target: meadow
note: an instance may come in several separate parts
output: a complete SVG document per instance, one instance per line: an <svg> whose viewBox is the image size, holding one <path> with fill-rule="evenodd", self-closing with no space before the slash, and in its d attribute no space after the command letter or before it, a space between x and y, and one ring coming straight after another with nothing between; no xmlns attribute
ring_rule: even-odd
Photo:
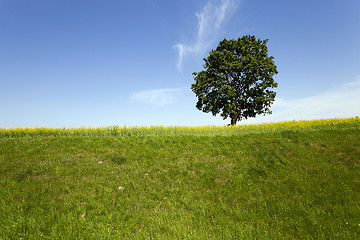
<svg viewBox="0 0 360 240"><path fill-rule="evenodd" d="M293 121L276 123L217 127L213 126L197 127L184 127L180 126L126 127L113 126L101 128L26 128L0 129L0 239L360 239L360 118L355 118L307 121Z"/></svg>

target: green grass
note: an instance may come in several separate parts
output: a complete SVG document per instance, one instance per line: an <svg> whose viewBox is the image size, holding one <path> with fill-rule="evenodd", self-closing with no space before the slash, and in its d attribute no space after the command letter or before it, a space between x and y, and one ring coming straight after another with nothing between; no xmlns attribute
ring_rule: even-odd
<svg viewBox="0 0 360 240"><path fill-rule="evenodd" d="M62 130L34 131L3 130L0 141L0 239L247 239L360 239L360 233L360 165L360 125L358 119L336 124L331 120L324 124L312 125L308 122L303 122L294 127L279 123L276 127L262 125L245 127L196 129L184 128L138 128L126 129L114 127L113 134L99 129L94 132Z"/></svg>

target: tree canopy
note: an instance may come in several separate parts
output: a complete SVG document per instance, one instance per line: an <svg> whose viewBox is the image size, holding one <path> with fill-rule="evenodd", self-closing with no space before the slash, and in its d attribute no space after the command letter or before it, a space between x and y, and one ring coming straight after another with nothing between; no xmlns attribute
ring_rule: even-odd
<svg viewBox="0 0 360 240"><path fill-rule="evenodd" d="M268 39L264 40L256 39L255 36L246 35L236 40L223 39L215 50L210 51L209 56L205 59L204 70L197 73L193 73L195 83L191 84L191 88L198 98L196 108L206 113L211 112L214 116L220 113L223 119L231 118L231 125L236 125L237 121L261 114L271 114L270 107L275 99L276 93L270 89L276 88L278 84L274 81L273 76L278 73L277 69L272 56L268 56L268 49L266 45Z"/></svg>

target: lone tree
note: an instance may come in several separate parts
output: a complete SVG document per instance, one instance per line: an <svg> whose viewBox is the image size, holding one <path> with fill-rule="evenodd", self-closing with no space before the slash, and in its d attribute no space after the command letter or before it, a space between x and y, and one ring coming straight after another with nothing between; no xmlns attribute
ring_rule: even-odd
<svg viewBox="0 0 360 240"><path fill-rule="evenodd" d="M272 114L269 108L275 99L276 93L270 89L276 88L278 84L274 81L273 76L278 73L277 69L272 56L268 56L268 49L266 45L268 39L264 40L256 39L255 36L246 35L236 40L229 40L225 39L220 42L218 47L210 52L208 57L203 59L205 62L203 71L193 73L195 82L191 86L192 91L195 93L198 99L196 107L206 113L211 112L214 116L220 113L224 120L230 116L231 121L231 125L236 125L237 121L261 114Z"/></svg>

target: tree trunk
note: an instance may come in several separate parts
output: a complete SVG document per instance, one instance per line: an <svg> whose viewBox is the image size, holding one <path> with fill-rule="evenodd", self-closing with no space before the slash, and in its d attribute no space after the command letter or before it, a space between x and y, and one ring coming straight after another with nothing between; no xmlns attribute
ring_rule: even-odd
<svg viewBox="0 0 360 240"><path fill-rule="evenodd" d="M232 118L231 121L231 126L235 126L237 121L236 118Z"/></svg>

